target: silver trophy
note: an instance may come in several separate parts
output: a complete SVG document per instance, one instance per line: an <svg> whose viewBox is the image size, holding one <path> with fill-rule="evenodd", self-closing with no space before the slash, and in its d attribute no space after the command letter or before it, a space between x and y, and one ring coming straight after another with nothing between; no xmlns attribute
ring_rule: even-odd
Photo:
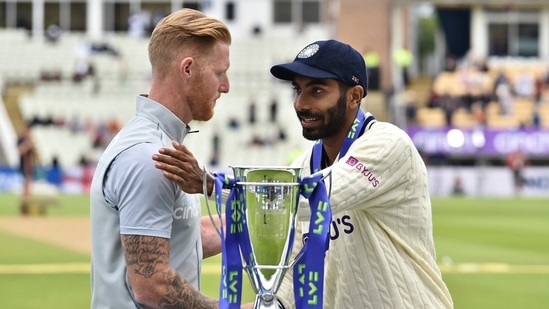
<svg viewBox="0 0 549 309"><path fill-rule="evenodd" d="M278 308L276 299L276 295L286 271L292 267L298 257L291 262L291 254L294 241L294 232L296 224L296 215L298 207L300 180L302 168L284 167L256 167L232 166L237 187L241 187L243 194L241 201L245 209L244 213L251 249L249 258L242 257L243 267L248 275L253 289L256 294L253 309L271 309Z"/></svg>
<svg viewBox="0 0 549 309"><path fill-rule="evenodd" d="M249 264L244 266L256 295L253 309L278 308L275 295L281 283L285 273L293 264L290 258L293 245L299 194L299 180L302 172L301 168L276 167L266 168L241 167L232 167L237 181L237 186L242 186L245 192L244 196L245 212L252 252Z"/></svg>

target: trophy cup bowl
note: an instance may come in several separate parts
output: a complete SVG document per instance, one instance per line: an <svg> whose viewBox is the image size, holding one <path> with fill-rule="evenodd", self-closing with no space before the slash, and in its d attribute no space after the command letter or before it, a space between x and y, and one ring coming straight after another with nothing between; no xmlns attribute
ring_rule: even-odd
<svg viewBox="0 0 549 309"><path fill-rule="evenodd" d="M251 253L249 259L243 259L243 266L248 275L256 296L253 308L258 309L278 308L275 294L280 286L285 273L296 262L290 260L294 239L296 220L296 215L298 207L300 181L302 168L284 167L257 167L232 166L237 186L242 187L244 211L251 248Z"/></svg>

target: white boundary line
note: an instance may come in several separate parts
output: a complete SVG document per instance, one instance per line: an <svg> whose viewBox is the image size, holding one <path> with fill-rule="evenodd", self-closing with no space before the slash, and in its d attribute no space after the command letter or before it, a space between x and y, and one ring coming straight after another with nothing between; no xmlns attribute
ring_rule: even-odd
<svg viewBox="0 0 549 309"><path fill-rule="evenodd" d="M0 275L16 274L89 274L90 270L90 263L61 263L59 264L8 264L0 265ZM216 274L221 272L221 265L207 264L203 264L202 269L202 273L207 274Z"/></svg>
<svg viewBox="0 0 549 309"><path fill-rule="evenodd" d="M460 264L440 265L439 266L442 272L446 274L482 273L524 274L549 274L549 265L513 265L502 263L464 263Z"/></svg>
<svg viewBox="0 0 549 309"><path fill-rule="evenodd" d="M452 264L448 265L444 264L439 266L443 274L477 274L481 273L504 274L549 274L549 265L513 265L502 263L464 263L462 264ZM17 274L89 274L90 268L89 263L63 263L59 264L8 264L0 265L0 275ZM204 263L202 267L202 273L208 275L220 274L220 265L214 264L208 264Z"/></svg>

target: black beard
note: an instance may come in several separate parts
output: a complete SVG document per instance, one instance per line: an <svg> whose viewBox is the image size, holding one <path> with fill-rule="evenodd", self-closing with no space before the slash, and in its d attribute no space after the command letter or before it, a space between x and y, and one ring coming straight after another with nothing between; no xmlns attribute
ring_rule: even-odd
<svg viewBox="0 0 549 309"><path fill-rule="evenodd" d="M313 141L316 140L330 137L334 136L341 130L341 126L345 123L346 117L347 107L346 109L347 104L344 92L338 100L336 104L332 107L326 110L325 115L312 114L308 112L298 112L298 118L305 118L314 117L319 118L322 124L319 128L315 129L303 128L302 133L305 139Z"/></svg>

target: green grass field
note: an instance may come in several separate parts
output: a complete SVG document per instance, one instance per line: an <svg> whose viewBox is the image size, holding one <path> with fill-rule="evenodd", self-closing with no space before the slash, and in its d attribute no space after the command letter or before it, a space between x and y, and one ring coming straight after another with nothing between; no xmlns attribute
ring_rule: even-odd
<svg viewBox="0 0 549 309"><path fill-rule="evenodd" d="M453 198L449 199L433 199L434 234L437 248L437 256L445 280L452 294L457 309L511 308L547 308L549 303L549 199L481 199ZM13 235L0 229L0 300L1 308L18 309L60 309L89 308L89 278L86 266L89 261L89 255ZM49 209L48 216L88 216L88 202L86 196L62 196L60 207ZM213 297L218 296L219 276L214 269L219 269L219 257L205 260L205 271L202 281L204 293ZM0 195L0 217L17 216L17 197L12 195ZM25 268L13 271L13 265L27 265L48 263L51 272L41 273L25 273ZM250 302L253 296L247 285L243 296Z"/></svg>

